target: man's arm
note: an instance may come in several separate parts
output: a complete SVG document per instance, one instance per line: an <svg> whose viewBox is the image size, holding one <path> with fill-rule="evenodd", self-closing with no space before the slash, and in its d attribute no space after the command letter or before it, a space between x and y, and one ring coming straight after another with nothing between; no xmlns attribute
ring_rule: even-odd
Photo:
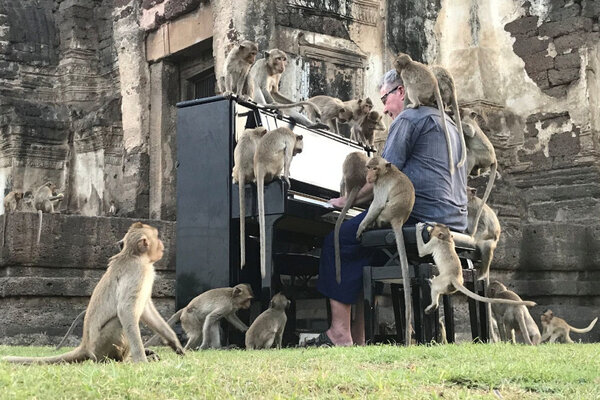
<svg viewBox="0 0 600 400"><path fill-rule="evenodd" d="M355 205L359 205L369 203L373 200L373 184L367 182L360 190L357 195L355 202ZM342 209L345 206L347 198L345 197L341 197L337 198L329 199L328 203L334 206L334 207Z"/></svg>

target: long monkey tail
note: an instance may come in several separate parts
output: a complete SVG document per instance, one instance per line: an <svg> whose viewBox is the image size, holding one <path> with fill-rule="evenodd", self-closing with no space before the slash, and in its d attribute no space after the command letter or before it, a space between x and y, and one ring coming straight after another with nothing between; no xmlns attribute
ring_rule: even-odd
<svg viewBox="0 0 600 400"><path fill-rule="evenodd" d="M43 216L42 215L42 210L38 210L38 217L39 215L38 222L38 229L37 240L37 244L39 247L41 237L42 223Z"/></svg>
<svg viewBox="0 0 600 400"><path fill-rule="evenodd" d="M457 290L466 295L478 301L488 303L501 304L520 305L524 305L530 307L537 305L532 301L518 301L505 299L491 298L483 297L477 294L472 292L466 288L455 278L453 278L452 283Z"/></svg>
<svg viewBox="0 0 600 400"><path fill-rule="evenodd" d="M239 198L240 225L240 270L244 267L246 262L245 255L245 248L246 250L245 241L245 177L243 173L240 173L238 184Z"/></svg>
<svg viewBox="0 0 600 400"><path fill-rule="evenodd" d="M570 328L573 332L578 333L586 333L590 331L594 326L596 323L598 319L597 316L588 326L588 327L581 329L573 327L569 325Z"/></svg>
<svg viewBox="0 0 600 400"><path fill-rule="evenodd" d="M411 341L412 330L412 302L410 280L410 275L402 227L404 225L392 222L392 227L394 232L397 248L401 269L403 282L403 286L405 305L405 345L410 347L412 340Z"/></svg>
<svg viewBox="0 0 600 400"><path fill-rule="evenodd" d="M261 277L264 279L266 275L266 246L265 219L264 196L264 173L260 165L255 172L257 187L258 210L259 212L259 225L260 247L260 255Z"/></svg>
<svg viewBox="0 0 600 400"><path fill-rule="evenodd" d="M174 314L166 321L169 326L172 327L179 321L184 308L183 308L179 310ZM144 347L153 346L158 344L159 334L156 334L150 338L145 344L144 342Z"/></svg>
<svg viewBox="0 0 600 400"><path fill-rule="evenodd" d="M449 161L449 168L450 174L454 174L454 166L453 157L452 144L449 132L447 126L445 118L444 105L439 88L437 80L434 76L435 86L435 95L439 110L447 144L448 155Z"/></svg>
<svg viewBox="0 0 600 400"><path fill-rule="evenodd" d="M64 336L55 348L55 350L58 350L63 347L64 344L66 340L73 330L77 324L84 316L87 310L88 309L84 310L79 314L76 317L70 326L68 330Z"/></svg>
<svg viewBox="0 0 600 400"><path fill-rule="evenodd" d="M526 344L530 345L534 345L531 340L530 336L529 331L526 324L524 314L521 310L517 316L517 320L521 333Z"/></svg>
<svg viewBox="0 0 600 400"><path fill-rule="evenodd" d="M72 363L81 362L90 359L95 360L95 356L84 349L80 346L67 353L55 356L45 357L21 357L11 356L3 357L2 360L7 362L19 364L54 364L63 362Z"/></svg>
<svg viewBox="0 0 600 400"><path fill-rule="evenodd" d="M345 205L337 219L335 226L334 233L335 264L336 272L336 280L338 284L341 283L341 260L340 253L339 234L341 225L344 219L347 212L352 206L360 189L359 187L353 187L349 194Z"/></svg>
<svg viewBox="0 0 600 400"><path fill-rule="evenodd" d="M474 235L477 231L479 221L482 214L482 210L488 199L495 181L497 168L497 162L491 165L490 174L486 188L486 189L482 198L482 202L478 210L476 215L475 220L473 227L473 232L470 234Z"/></svg>
<svg viewBox="0 0 600 400"><path fill-rule="evenodd" d="M452 106L455 116L455 120L459 132L461 143L461 157L457 165L458 169L462 167L466 161L467 155L467 150L461 120L460 111L458 105L456 94L456 90L454 86L454 88L452 99Z"/></svg>

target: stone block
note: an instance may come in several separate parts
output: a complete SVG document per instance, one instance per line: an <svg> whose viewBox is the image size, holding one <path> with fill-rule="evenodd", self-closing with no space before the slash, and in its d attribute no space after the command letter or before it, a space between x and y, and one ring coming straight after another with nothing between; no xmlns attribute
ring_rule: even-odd
<svg viewBox="0 0 600 400"><path fill-rule="evenodd" d="M583 2L581 15L585 17L591 18L595 18L597 19L600 14L600 2L596 0L596 1L589 0L584 2Z"/></svg>
<svg viewBox="0 0 600 400"><path fill-rule="evenodd" d="M592 31L592 18L576 17L574 18L568 18L564 20L555 22L548 22L541 25L538 30L540 36L546 36L555 38L578 31L581 33Z"/></svg>
<svg viewBox="0 0 600 400"><path fill-rule="evenodd" d="M581 63L581 59L578 50L568 54L560 54L555 57L555 68L558 70L575 68L579 69Z"/></svg>
<svg viewBox="0 0 600 400"><path fill-rule="evenodd" d="M554 59L548 55L546 51L539 53L530 55L522 57L525 64L525 68L529 76L533 79L538 83L531 75L554 68Z"/></svg>
<svg viewBox="0 0 600 400"><path fill-rule="evenodd" d="M504 30L511 33L514 36L519 35L523 35L530 36L536 32L537 28L537 23L539 18L536 16L524 16L509 23L504 26Z"/></svg>
<svg viewBox="0 0 600 400"><path fill-rule="evenodd" d="M546 89L543 90L545 94L557 98L566 96L568 88L568 85L561 85L557 86L554 86L550 88Z"/></svg>
<svg viewBox="0 0 600 400"><path fill-rule="evenodd" d="M551 85L555 86L562 85L569 83L579 78L580 72L579 68L569 68L567 69L559 69L561 70L552 69L548 71L548 77Z"/></svg>
<svg viewBox="0 0 600 400"><path fill-rule="evenodd" d="M547 17L546 21L561 21L570 18L579 16L581 12L581 8L579 4L574 3L567 6L556 7L552 7Z"/></svg>
<svg viewBox="0 0 600 400"><path fill-rule="evenodd" d="M540 39L537 37L528 37L526 38L518 38L513 44L513 49L515 53L521 57L527 56L532 54L537 53L544 51L548 48L549 40L547 39Z"/></svg>
<svg viewBox="0 0 600 400"><path fill-rule="evenodd" d="M554 39L554 43L557 53L561 54L570 49L575 50L581 47L585 43L586 39L586 35L579 32L568 34Z"/></svg>
<svg viewBox="0 0 600 400"><path fill-rule="evenodd" d="M182 0L174 1L172 0L165 3L164 13L164 17L167 21L172 20L180 16L188 13L194 10L198 7L202 0Z"/></svg>

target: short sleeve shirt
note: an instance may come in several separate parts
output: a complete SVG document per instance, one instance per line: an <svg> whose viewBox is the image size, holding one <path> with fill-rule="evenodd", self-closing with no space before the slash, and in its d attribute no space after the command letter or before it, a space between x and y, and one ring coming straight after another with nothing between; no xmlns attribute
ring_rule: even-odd
<svg viewBox="0 0 600 400"><path fill-rule="evenodd" d="M398 115L389 128L389 133L381 156L395 165L408 176L415 188L415 202L411 217L422 222L437 222L445 224L452 230L462 232L467 229L466 163L460 168L455 168L455 173L450 175L446 140L442 126L439 110L431 107L421 106L415 109L407 109ZM447 127L450 135L455 167L461 156L460 138L455 123L445 115Z"/></svg>

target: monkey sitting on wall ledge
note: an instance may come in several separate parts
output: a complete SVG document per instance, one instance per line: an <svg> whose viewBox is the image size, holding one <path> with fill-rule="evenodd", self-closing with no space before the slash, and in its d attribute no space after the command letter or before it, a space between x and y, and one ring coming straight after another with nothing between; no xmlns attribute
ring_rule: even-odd
<svg viewBox="0 0 600 400"><path fill-rule="evenodd" d="M76 349L62 355L46 357L3 357L4 361L25 364L48 364L64 362L81 362L87 360L102 361L107 358L119 361L130 359L135 362L146 362L147 358L141 337L139 323L141 321L164 338L172 349L178 354L184 355L184 351L174 332L158 313L151 299L151 294L155 276L153 263L163 258L164 246L158 235L158 229L139 222L132 224L124 238L124 248L110 259L108 268L93 291L84 319L83 335L81 343Z"/></svg>

